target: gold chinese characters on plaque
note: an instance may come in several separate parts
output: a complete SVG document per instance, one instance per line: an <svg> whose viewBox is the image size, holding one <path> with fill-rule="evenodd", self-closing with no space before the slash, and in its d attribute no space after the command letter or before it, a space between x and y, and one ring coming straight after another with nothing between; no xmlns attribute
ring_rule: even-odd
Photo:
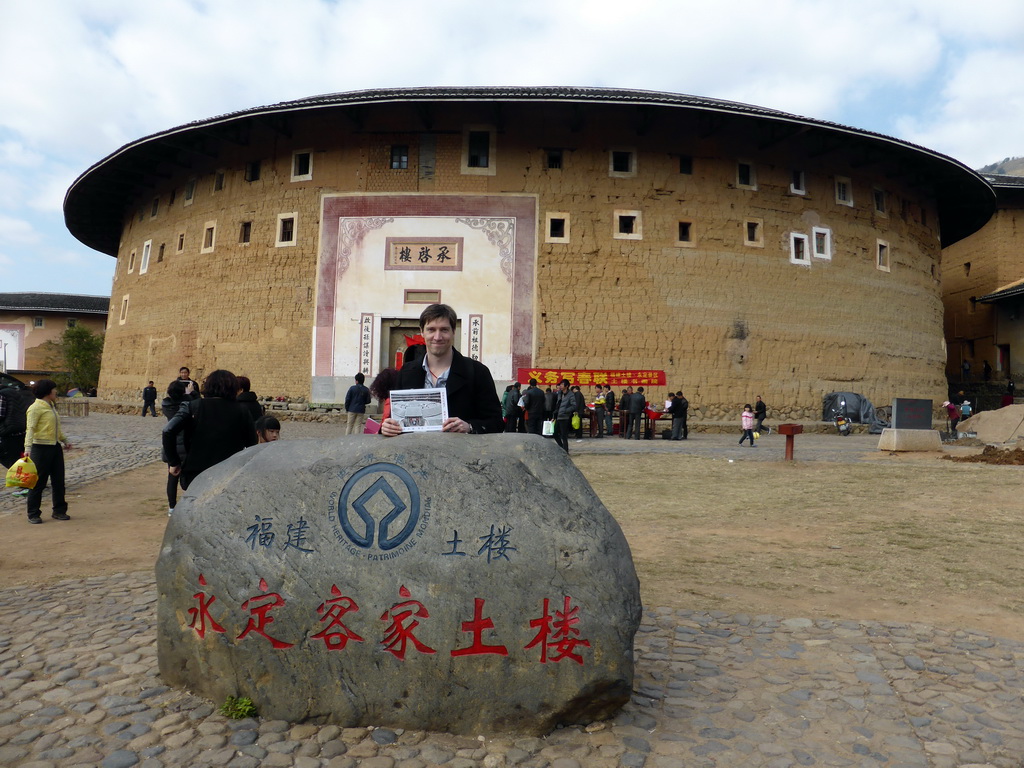
<svg viewBox="0 0 1024 768"><path fill-rule="evenodd" d="M463 238L455 237L387 237L386 243L385 270L421 270L444 271L461 271L463 267Z"/></svg>

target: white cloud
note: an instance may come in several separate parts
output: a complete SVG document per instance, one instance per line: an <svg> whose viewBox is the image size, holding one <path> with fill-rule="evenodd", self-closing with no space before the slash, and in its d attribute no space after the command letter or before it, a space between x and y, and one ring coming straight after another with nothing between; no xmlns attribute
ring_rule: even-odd
<svg viewBox="0 0 1024 768"><path fill-rule="evenodd" d="M4 239L7 243L17 245L35 245L41 241L41 237L31 223L26 220L0 214L0 230L3 234Z"/></svg>

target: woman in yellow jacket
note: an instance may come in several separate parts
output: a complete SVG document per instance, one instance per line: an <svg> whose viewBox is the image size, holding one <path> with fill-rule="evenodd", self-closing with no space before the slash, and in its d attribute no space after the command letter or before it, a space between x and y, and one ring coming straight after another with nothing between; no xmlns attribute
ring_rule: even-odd
<svg viewBox="0 0 1024 768"><path fill-rule="evenodd" d="M42 493L48 481L52 481L52 517L56 520L70 520L67 514L68 506L65 497L65 471L62 444L67 448L71 447L61 428L59 418L54 404L57 396L56 382L44 378L34 384L33 389L37 399L29 407L26 414L27 424L25 443L25 452L37 467L38 481L27 497L28 521L33 524L40 524Z"/></svg>

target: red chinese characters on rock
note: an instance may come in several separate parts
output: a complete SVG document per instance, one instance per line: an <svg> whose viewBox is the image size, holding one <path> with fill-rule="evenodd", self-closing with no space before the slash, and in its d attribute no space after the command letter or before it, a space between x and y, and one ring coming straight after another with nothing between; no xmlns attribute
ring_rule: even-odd
<svg viewBox="0 0 1024 768"><path fill-rule="evenodd" d="M214 620L209 612L210 606L216 601L216 596L207 596L205 592L199 591L193 595L193 599L198 601L198 607L192 607L187 610L192 619L189 623L189 627L194 629L200 638L204 638L208 621L213 632L225 633L225 629ZM200 573L198 581L202 587L208 586L204 576Z"/></svg>
<svg viewBox="0 0 1024 768"><path fill-rule="evenodd" d="M348 611L358 611L359 607L352 598L343 595L336 585L332 585L331 590L333 597L320 604L317 609L321 622L331 621L322 631L312 636L313 639L322 639L328 650L343 650L350 639L362 643L363 638L351 630L342 623L341 619Z"/></svg>
<svg viewBox="0 0 1024 768"><path fill-rule="evenodd" d="M524 649L529 649L540 644L540 663L557 662L568 657L582 666L584 658L573 651L577 645L590 646L589 641L575 637L581 633L574 625L579 622L579 607L570 607L571 601L570 596L565 596L562 611L556 610L553 617L549 611L549 601L546 597L543 601L543 616L530 621L530 626L539 630L536 636ZM548 653L549 649L555 652L549 658Z"/></svg>
<svg viewBox="0 0 1024 768"><path fill-rule="evenodd" d="M451 650L451 656L455 657L472 655L493 654L504 656L508 655L507 648L503 645L485 645L482 640L482 634L485 629L494 629L494 621L489 618L482 618L484 599L475 597L474 604L474 617L472 621L462 621L462 632L473 633L473 644L467 648Z"/></svg>
<svg viewBox="0 0 1024 768"><path fill-rule="evenodd" d="M542 615L529 621L529 626L536 634L523 650L539 649L539 663L557 662L568 659L583 666L584 658L577 649L590 647L590 641L580 637L580 606L573 606L571 596L563 596L561 610L551 610L552 601L545 597L542 602ZM416 636L416 630L421 627L421 620L430 618L430 613L423 603L412 598L410 590L402 584L399 590L400 600L382 613L379 620L386 624L380 648L404 663L410 647L421 654L438 653ZM322 640L328 651L343 651L350 642L365 642L364 637L350 628L342 621L346 614L360 611L359 606L352 597L344 595L337 585L332 585L330 598L324 600L316 610L323 628L309 639ZM285 598L270 589L265 579L258 581L261 594L248 598L240 607L249 613L247 625L235 640L242 640L251 634L260 635L276 649L288 649L296 645L271 635L268 628L275 620L271 612L286 605ZM484 632L496 628L494 620L484 615L485 598L475 597L472 620L461 622L461 631L471 636L470 646L450 650L452 658L487 655L509 656L508 646L502 644L489 644L484 641ZM208 630L224 634L225 630L213 617L210 610L217 598L200 589L191 597L199 604L188 609L190 620L187 625L202 640ZM201 573L198 584L205 588L208 584Z"/></svg>
<svg viewBox="0 0 1024 768"><path fill-rule="evenodd" d="M380 617L382 621L392 621L387 629L382 644L385 650L391 653L400 660L404 661L407 641L411 641L418 652L433 655L436 651L422 643L417 639L413 632L420 622L413 618L429 618L429 613L422 603L414 600L408 600L404 602L397 603L383 613ZM400 596L407 598L412 597L410 592L403 584L399 591Z"/></svg>
<svg viewBox="0 0 1024 768"><path fill-rule="evenodd" d="M250 632L254 632L266 638L275 649L290 648L294 644L285 642L268 635L266 629L275 619L268 614L272 609L285 606L285 600L277 593L268 593L269 588L265 579L261 578L259 584L260 590L265 594L255 596L246 600L242 605L242 609L250 611L250 617L244 631L238 636L238 640L244 639Z"/></svg>

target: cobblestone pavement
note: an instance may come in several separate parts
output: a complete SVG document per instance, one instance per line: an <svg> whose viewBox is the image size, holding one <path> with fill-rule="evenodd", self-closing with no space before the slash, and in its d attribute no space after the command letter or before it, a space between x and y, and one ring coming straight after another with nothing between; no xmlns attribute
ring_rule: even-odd
<svg viewBox="0 0 1024 768"><path fill-rule="evenodd" d="M157 673L155 626L156 589L151 572L143 572L0 590L0 766L215 766L283 768L418 768L587 767L710 768L714 766L850 766L878 768L1020 768L1024 754L1024 644L977 633L910 624L780 618L648 608L636 640L637 676L632 700L614 720L584 728L561 728L545 738L477 738L396 730L289 724L281 721L226 720L207 701L163 685ZM96 415L67 422L68 434L86 449L68 465L71 485L111 475L155 457L159 420L139 422L123 416ZM733 457L730 435L699 435L684 443L583 440L586 451L667 450ZM878 438L806 435L806 449L817 460L861 460ZM289 438L336 435L336 425L287 423L284 430ZM747 449L742 459L763 461L769 450Z"/></svg>

